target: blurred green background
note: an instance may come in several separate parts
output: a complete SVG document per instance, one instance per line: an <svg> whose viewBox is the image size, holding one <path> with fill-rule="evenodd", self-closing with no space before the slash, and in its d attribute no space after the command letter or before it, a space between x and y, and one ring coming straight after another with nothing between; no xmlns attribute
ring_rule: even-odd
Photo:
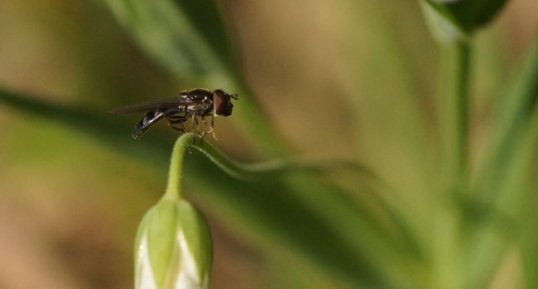
<svg viewBox="0 0 538 289"><path fill-rule="evenodd" d="M376 171L405 200L406 212L419 222L415 227L425 229L417 234L428 235L427 224L434 196L428 191L435 179L437 142L436 98L440 84L440 48L431 38L417 1L388 1L347 0L325 1L219 1L218 7L231 38L232 50L245 81L250 87L270 126L294 155L336 158L360 161ZM0 105L0 289L32 288L132 288L133 242L137 225L144 212L161 196L166 180L167 162L158 163L159 169L122 150L105 146L83 130L68 128L63 124ZM106 4L100 1L27 0L23 1L0 1L0 87L66 106L80 107L103 113L127 104L174 95L177 91L200 86L195 80L178 78L150 58L119 24ZM197 196L196 188L187 187L187 195L207 214L215 239L214 288L342 288L342 284L297 258L286 258L289 248L279 243L268 249L235 225L234 218L206 199ZM473 160L479 163L491 116L491 97L498 93L499 87L514 71L538 31L538 3L534 0L511 0L492 25L478 35L476 41L471 128ZM274 157L251 145L252 135L240 125L253 119L233 117L217 120L218 147L238 160L255 161ZM489 288L522 288L521 269L514 253L505 256ZM141 147L157 134L168 144L178 135L161 123L140 141ZM119 136L130 142L130 128L139 116L117 117L117 122L128 128Z"/></svg>

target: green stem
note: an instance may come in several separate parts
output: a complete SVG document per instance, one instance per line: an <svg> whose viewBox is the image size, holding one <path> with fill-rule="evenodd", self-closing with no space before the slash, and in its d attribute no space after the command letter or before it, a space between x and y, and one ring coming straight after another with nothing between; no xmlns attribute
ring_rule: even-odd
<svg viewBox="0 0 538 289"><path fill-rule="evenodd" d="M167 187L163 198L174 199L181 197L182 168L184 156L188 148L191 147L198 150L225 172L229 175L237 179L248 180L254 178L257 172L269 171L282 168L285 164L275 162L251 165L237 163L223 154L207 141L203 141L200 137L191 133L187 133L180 136L175 143L171 157Z"/></svg>
<svg viewBox="0 0 538 289"><path fill-rule="evenodd" d="M264 162L247 164L234 161L221 152L214 146L210 143L191 133L187 133L180 136L175 143L170 161L169 173L166 191L163 198L172 199L181 198L182 169L184 156L188 148L196 149L204 155L217 166L227 174L232 177L244 181L253 181L261 178L268 177L272 174L298 170L316 172L324 172L333 169L348 169L371 177L376 178L374 174L366 168L361 165L351 161L341 160L325 160L321 159L317 160L296 158L292 159L278 159Z"/></svg>
<svg viewBox="0 0 538 289"><path fill-rule="evenodd" d="M471 51L469 43L458 43L449 48L448 54L446 58L448 62L445 65L447 69L445 77L446 83L444 98L442 102L445 118L443 121L445 128L445 138L444 145L445 157L444 162L445 166L446 186L444 187L449 189L449 194L462 194L466 189L468 180L469 168L469 87L470 81Z"/></svg>
<svg viewBox="0 0 538 289"><path fill-rule="evenodd" d="M196 139L194 135L189 133L190 134L184 134L178 138L174 145L170 161L168 180L166 190L163 199L169 199L173 200L181 198L181 190L182 174L181 174L183 163L183 159L186 151L189 146L193 144Z"/></svg>
<svg viewBox="0 0 538 289"><path fill-rule="evenodd" d="M441 103L443 106L441 111L443 116L442 123L444 127L443 154L443 181L440 188L443 196L440 200L439 208L434 230L435 241L433 250L436 266L435 278L436 282L434 288L446 289L451 288L465 288L465 264L464 240L463 221L459 204L468 189L469 159L469 109L470 59L470 48L469 43L458 43L448 48L444 64L446 69L443 80L446 85Z"/></svg>

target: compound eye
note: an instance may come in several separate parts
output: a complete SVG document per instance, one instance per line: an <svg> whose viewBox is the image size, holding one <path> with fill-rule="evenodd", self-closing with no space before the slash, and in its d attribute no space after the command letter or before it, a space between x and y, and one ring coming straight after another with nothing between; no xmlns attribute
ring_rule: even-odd
<svg viewBox="0 0 538 289"><path fill-rule="evenodd" d="M230 100L230 96L223 91L219 89L214 91L214 100L215 114L221 116L227 116L231 115L233 107Z"/></svg>

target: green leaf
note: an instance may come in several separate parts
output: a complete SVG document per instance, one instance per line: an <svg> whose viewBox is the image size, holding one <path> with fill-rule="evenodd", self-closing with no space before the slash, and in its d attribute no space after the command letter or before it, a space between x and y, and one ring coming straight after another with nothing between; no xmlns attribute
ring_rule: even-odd
<svg viewBox="0 0 538 289"><path fill-rule="evenodd" d="M529 197L525 197L526 188L522 179L529 170L528 163L535 159L532 150L536 145L536 130L538 126L538 37L524 59L519 73L509 82L509 88L496 99L494 115L493 134L489 142L489 150L486 154L485 161L479 168L478 178L474 189L475 193L473 201L481 207L478 215L474 218L468 218L469 223L475 227L479 226L483 228L477 231L470 245L470 252L474 252L471 259L474 264L475 279L482 280L488 280L497 268L501 257L507 248L509 239L514 233L506 234L513 228L519 214L527 205ZM499 224L498 220L505 220Z"/></svg>
<svg viewBox="0 0 538 289"><path fill-rule="evenodd" d="M223 24L214 6L210 4L210 0L196 1L185 1L159 0L154 1L132 0L117 1L113 0L105 0L111 10L132 35L144 50L176 75L185 78L198 79L208 82L229 83L227 79L231 69L230 61L231 57Z"/></svg>
<svg viewBox="0 0 538 289"><path fill-rule="evenodd" d="M28 96L5 90L0 87L0 103L24 113L43 118L46 121L52 121L56 122L61 126L68 128L84 136L92 138L118 151L144 160L153 165L161 165L168 160L168 156L165 152L173 144L164 137L158 135L140 142L134 142L128 137L132 127L132 123L119 122L117 117L105 112L98 112L89 110L85 108L63 106L47 101L41 99L35 96Z"/></svg>
<svg viewBox="0 0 538 289"><path fill-rule="evenodd" d="M521 222L522 220L521 235L519 245L520 252L519 252L522 263L523 276L526 282L526 288L531 289L538 288L538 229L538 217L536 213L538 206L538 194L536 194L536 190L528 190L526 197L527 202L526 205L522 211ZM538 152L535 149L534 162L534 166L532 172L536 172L537 167L536 164L536 157ZM535 175L530 179L534 181Z"/></svg>
<svg viewBox="0 0 538 289"><path fill-rule="evenodd" d="M175 0L174 2L188 19L198 33L202 36L204 40L219 57L227 67L233 67L233 60L235 55L232 54L231 45L230 41L231 37L226 30L227 24L221 16L217 6L214 0L200 0L196 1L184 0Z"/></svg>
<svg viewBox="0 0 538 289"><path fill-rule="evenodd" d="M198 158L187 162L188 169L185 177L188 187L195 191L196 195L207 203L220 216L227 216L237 229L266 247L284 247L298 256L312 262L336 280L341 279L370 288L383 288L386 281L370 263L364 252L358 251L353 243L343 235L319 212L309 206L299 197L299 193L291 188L284 182L278 179L262 182L246 183L239 180L232 180L219 169L215 167L209 167L207 161ZM196 174L192 171L194 163L205 164L205 170L206 176ZM349 226L349 230L359 230L360 224L355 227ZM359 233L367 235L371 232L365 230ZM320 190L308 193L319 193ZM206 180L210 175L211 181Z"/></svg>
<svg viewBox="0 0 538 289"><path fill-rule="evenodd" d="M487 153L485 162L481 168L481 172L477 186L478 190L484 198L491 199L497 198L500 193L506 189L503 184L511 173L511 165L515 155L520 149L527 134L532 132L529 131L529 126L533 117L537 113L538 107L538 37L534 42L527 55L522 61L521 69L517 75L509 83L509 87L502 95L502 97L497 98L493 115L498 117L494 118L493 134L490 141L490 151Z"/></svg>
<svg viewBox="0 0 538 289"><path fill-rule="evenodd" d="M532 224L530 221L527 228L527 225L524 230L525 230L524 235L522 239L521 246L522 248L521 257L523 264L523 272L526 282L526 288L531 289L538 288L538 279L537 275L538 269L538 234L536 233L536 229L538 226L538 222L534 217Z"/></svg>

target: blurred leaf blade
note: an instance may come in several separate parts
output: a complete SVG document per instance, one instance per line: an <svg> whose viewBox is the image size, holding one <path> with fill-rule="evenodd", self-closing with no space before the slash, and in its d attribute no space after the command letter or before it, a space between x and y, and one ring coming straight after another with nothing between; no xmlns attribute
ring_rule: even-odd
<svg viewBox="0 0 538 289"><path fill-rule="evenodd" d="M340 279L352 284L359 284L365 288L390 288L389 284L393 282L370 257L375 252L387 257L394 248L386 247L387 243L377 243L378 248L384 248L389 250L358 250L355 238L362 234L366 240L378 239L378 233L366 224L370 215L359 223L355 222L357 216L346 221L341 219L342 214L331 215L324 211L318 210L302 198L301 194L322 195L328 196L331 192L319 186L315 191L301 192L280 178L273 176L265 181L246 183L236 179L231 180L222 171L193 155L186 159L189 169L196 165L205 165L204 173L212 176L212 182L204 181L204 176L196 174L194 170L187 170L185 180L188 186L220 216L228 216L242 232L246 232L257 241L268 246L279 246L283 245L295 254L313 263L336 280ZM338 210L349 211L348 209L325 203L327 212ZM341 228L333 226L338 223L347 227L348 234L344 234ZM338 221L330 221L334 217L339 218ZM393 260L381 257L382 261Z"/></svg>
<svg viewBox="0 0 538 289"><path fill-rule="evenodd" d="M202 194L209 192L217 193L219 198L230 198L221 202L211 199L209 203L217 203L228 209L223 215L236 215L239 222L244 223L247 229L270 235L269 239L278 238L298 252L316 261L317 265L329 271L337 273L352 283L359 283L371 288L385 288L388 284L397 285L401 288L413 288L408 268L416 269L417 256L409 256L416 252L414 247L405 237L405 224L402 232L402 225L393 219L389 208L383 205L372 191L369 198L372 204L386 213L390 223L396 227L398 238L378 220L378 215L350 199L349 194L333 186L320 181L315 175L334 169L348 169L371 178L371 174L366 168L345 162L273 162L254 165L244 165L236 163L225 156L208 143L194 147L220 168L220 172L210 172L214 167L206 167L206 173L214 177L224 172L234 178L238 188L228 192L229 186L221 186L227 181L210 182L198 181L191 188L198 188L202 185L209 187ZM395 263L405 263L409 266L393 266ZM196 159L193 163L201 164L205 161ZM186 179L191 180L201 176L194 175ZM281 221L274 222L275 218ZM238 203L239 198L242 204Z"/></svg>
<svg viewBox="0 0 538 289"><path fill-rule="evenodd" d="M202 29L205 31L211 30L215 32L205 38L197 28L196 24L207 18L203 17L188 17L187 11L182 10L172 0L145 1L137 0L126 0L122 1L106 0L106 2L114 14L133 36L136 41L156 60L176 75L184 78L199 79L224 78L226 74L228 60L230 56L226 55L230 49L226 47L220 47L222 39L227 39L218 18L214 17L204 24L198 24L198 27L211 27ZM186 5L181 1L176 1L192 10L212 12L208 8L207 1L195 1L196 5ZM208 42L213 38L217 42Z"/></svg>
<svg viewBox="0 0 538 289"><path fill-rule="evenodd" d="M225 28L227 27L221 16L215 1L211 0L201 0L197 1L181 0L175 0L176 5L178 5L192 24L196 31L201 35L205 41L219 57L227 67L233 67L233 58L234 56L231 50L232 46L229 40L231 39Z"/></svg>
<svg viewBox="0 0 538 289"><path fill-rule="evenodd" d="M528 133L524 135L520 145L514 155L510 170L500 195L493 201L496 201L495 206L504 214L508 217L509 223L504 224L504 232L500 232L501 239L507 236L511 237L516 236L514 240L519 250L521 261L523 277L525 279L527 288L534 288L538 281L536 273L538 266L538 262L536 246L538 240L536 232L536 224L538 224L538 218L536 212L538 208L536 189L536 172L538 156L538 112L536 108L529 125ZM507 250L507 243L499 250ZM500 252L494 252L496 255Z"/></svg>
<svg viewBox="0 0 538 289"><path fill-rule="evenodd" d="M522 233L519 244L520 248L520 257L522 261L523 270L523 276L526 282L526 288L530 289L533 288L538 288L538 232L536 229L538 226L538 218L536 214L538 199L535 191L529 190L526 195L528 201L524 209L521 218L523 225L521 229ZM537 169L535 165L533 169Z"/></svg>
<svg viewBox="0 0 538 289"><path fill-rule="evenodd" d="M522 253L521 251L523 265L524 275L526 283L526 288L531 289L538 287L538 280L536 272L538 272L538 262L535 261L538 260L538 245L538 236L536 236L535 229L538 225L538 221L531 224L533 226L526 229L526 233L523 239L522 244Z"/></svg>
<svg viewBox="0 0 538 289"><path fill-rule="evenodd" d="M477 224L482 224L482 228L476 232L471 247L481 249L474 251L472 258L476 272L475 277L478 282L487 282L495 272L499 263L491 260L500 261L511 240L505 237L513 234L506 234L514 225L514 221L523 220L528 216L520 218L520 212L524 212L529 205L525 200L532 199L525 182L526 172L529 172L530 163L535 159L536 131L538 127L538 37L522 61L520 70L509 84L508 89L501 94L501 98L496 99L496 117L494 121L493 134L490 139L490 149L483 164L479 168L479 174L475 186L477 204L484 206L480 211ZM492 221L501 219L506 221L500 223ZM485 225L481 223L488 219L491 220ZM535 207L530 210L535 213ZM526 229L517 227L520 231ZM524 241L523 246L529 246ZM487 251L489 254L480 254Z"/></svg>
<svg viewBox="0 0 538 289"><path fill-rule="evenodd" d="M498 98L496 106L497 111L493 131L497 132L492 137L492 149L487 157L484 165L477 186L480 192L484 194L492 194L503 187L502 183L510 172L511 163L514 155L522 145L526 133L533 133L528 131L529 126L534 114L538 113L538 37L534 42L527 55L521 63L522 65L520 71L511 82L508 89L502 98Z"/></svg>
<svg viewBox="0 0 538 289"><path fill-rule="evenodd" d="M168 157L161 152L168 147L164 139L156 137L156 141L143 142L136 144L128 137L131 126L117 121L114 117L104 112L101 113L81 108L77 108L60 105L34 97L20 94L6 90L0 88L0 103L24 113L40 117L48 121L53 121L64 127L70 128L75 131L98 141L110 147L115 150L131 155L135 155L148 162L154 165L166 161ZM153 155L147 154L147 150L157 152Z"/></svg>

